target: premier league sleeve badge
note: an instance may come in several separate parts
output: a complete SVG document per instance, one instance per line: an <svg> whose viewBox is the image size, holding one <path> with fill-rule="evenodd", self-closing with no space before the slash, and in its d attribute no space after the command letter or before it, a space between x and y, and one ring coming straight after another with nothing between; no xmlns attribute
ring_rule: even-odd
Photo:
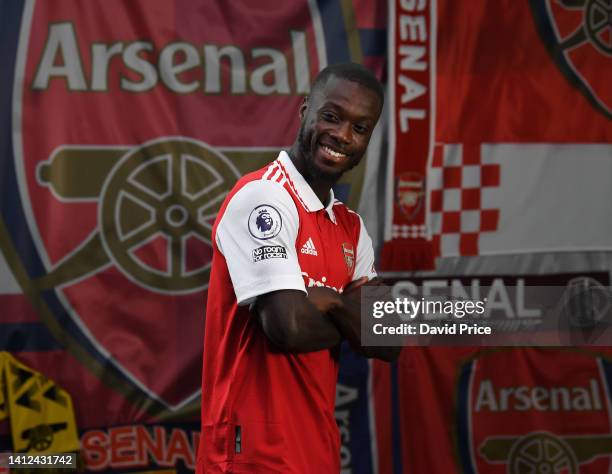
<svg viewBox="0 0 612 474"><path fill-rule="evenodd" d="M276 208L267 204L256 206L250 213L248 221L248 226L250 234L255 238L261 240L267 240L276 236L282 228L282 217Z"/></svg>

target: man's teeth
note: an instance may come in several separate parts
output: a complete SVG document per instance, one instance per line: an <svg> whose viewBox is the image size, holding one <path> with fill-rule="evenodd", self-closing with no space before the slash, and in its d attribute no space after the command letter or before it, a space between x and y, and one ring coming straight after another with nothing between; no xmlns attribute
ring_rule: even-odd
<svg viewBox="0 0 612 474"><path fill-rule="evenodd" d="M324 148L325 152L329 154L334 157L338 158L342 158L346 157L346 155L335 151L330 148L326 146L322 147Z"/></svg>

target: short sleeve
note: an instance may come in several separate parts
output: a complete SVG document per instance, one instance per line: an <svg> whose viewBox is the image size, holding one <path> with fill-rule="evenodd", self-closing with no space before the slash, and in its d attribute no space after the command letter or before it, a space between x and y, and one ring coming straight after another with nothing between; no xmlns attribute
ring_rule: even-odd
<svg viewBox="0 0 612 474"><path fill-rule="evenodd" d="M357 248L357 256L354 277L354 281L366 275L370 281L377 276L375 268L375 261L372 241L366 229L362 219L359 217L360 230Z"/></svg>
<svg viewBox="0 0 612 474"><path fill-rule="evenodd" d="M299 216L293 200L282 186L272 181L261 180L248 183L232 197L217 227L215 237L218 249L224 255L237 299L239 305L249 304L257 296L273 291L287 289L306 291L298 261L295 243L299 227Z"/></svg>

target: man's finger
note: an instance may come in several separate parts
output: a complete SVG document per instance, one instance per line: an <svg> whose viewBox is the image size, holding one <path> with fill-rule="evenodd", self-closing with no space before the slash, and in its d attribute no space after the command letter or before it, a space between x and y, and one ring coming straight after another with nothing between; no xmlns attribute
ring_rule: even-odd
<svg viewBox="0 0 612 474"><path fill-rule="evenodd" d="M345 293L349 293L355 291L368 282L368 277L365 277L365 276L353 281L346 286L344 290Z"/></svg>

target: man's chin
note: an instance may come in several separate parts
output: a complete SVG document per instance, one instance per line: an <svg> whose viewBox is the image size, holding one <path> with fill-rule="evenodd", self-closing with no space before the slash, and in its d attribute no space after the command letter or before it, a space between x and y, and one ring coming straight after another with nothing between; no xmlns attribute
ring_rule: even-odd
<svg viewBox="0 0 612 474"><path fill-rule="evenodd" d="M317 150L312 150L305 145L306 141L302 139L300 141L300 149L304 158L303 162L304 162L308 178L320 180L333 184L341 178L345 170L338 170L334 165L334 163L330 163L328 167L325 163L318 163L322 158L316 154Z"/></svg>
<svg viewBox="0 0 612 474"><path fill-rule="evenodd" d="M307 163L307 169L310 177L332 183L334 183L340 179L344 172L328 167L319 164L308 159Z"/></svg>

